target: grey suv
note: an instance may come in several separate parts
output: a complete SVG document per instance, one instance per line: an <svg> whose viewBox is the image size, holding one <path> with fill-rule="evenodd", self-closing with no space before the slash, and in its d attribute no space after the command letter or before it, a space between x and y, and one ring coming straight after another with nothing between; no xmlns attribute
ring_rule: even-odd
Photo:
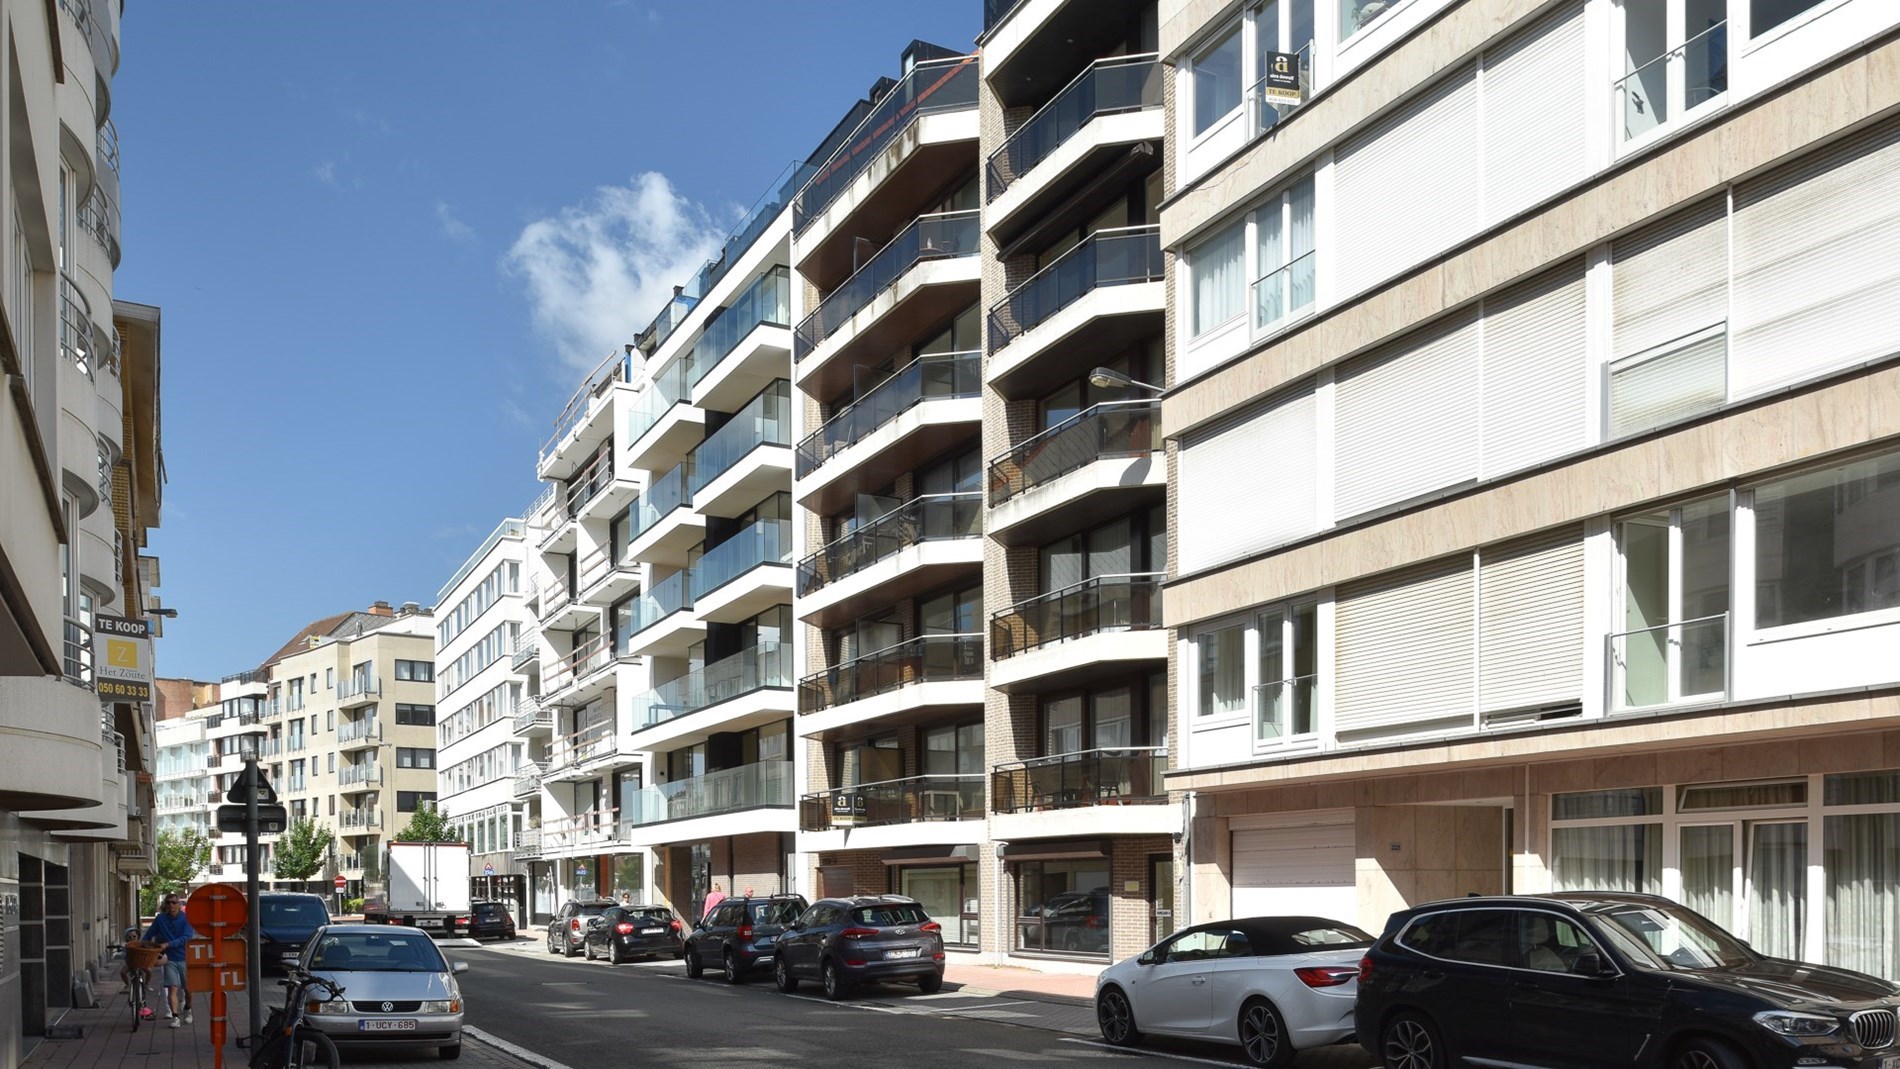
<svg viewBox="0 0 1900 1069"><path fill-rule="evenodd" d="M570 958L580 954L584 948L585 932L590 921L617 903L610 899L592 900L568 900L547 925L547 949L550 954L562 954Z"/></svg>
<svg viewBox="0 0 1900 1069"><path fill-rule="evenodd" d="M698 978L706 968L722 969L727 983L740 984L754 968L773 966L775 958L775 943L788 925L798 919L808 906L803 896L792 894L749 898L728 898L721 902L695 927L686 940L685 957L688 977Z"/></svg>
<svg viewBox="0 0 1900 1069"><path fill-rule="evenodd" d="M774 974L779 991L793 993L801 980L817 980L828 998L839 1001L860 983L883 981L915 982L925 995L941 990L946 962L940 928L914 899L896 895L821 899L812 905L778 938Z"/></svg>

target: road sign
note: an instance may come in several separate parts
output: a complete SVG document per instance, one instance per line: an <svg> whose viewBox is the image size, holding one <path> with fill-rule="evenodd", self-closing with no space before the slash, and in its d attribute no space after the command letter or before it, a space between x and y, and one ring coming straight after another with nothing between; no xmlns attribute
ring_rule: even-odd
<svg viewBox="0 0 1900 1069"><path fill-rule="evenodd" d="M259 804L257 808L258 830L260 834L280 833L285 830L288 822L285 806ZM223 804L217 808L217 825L219 830L240 833L245 831L247 806L243 804Z"/></svg>
<svg viewBox="0 0 1900 1069"><path fill-rule="evenodd" d="M347 885L347 881L345 877L339 874L333 879L334 887L339 891L344 889Z"/></svg>
<svg viewBox="0 0 1900 1069"><path fill-rule="evenodd" d="M254 787L257 791L256 799L259 806L275 806L278 802L278 796L259 766L249 763L243 772L241 772L226 793L226 801L234 803L243 803L250 800Z"/></svg>

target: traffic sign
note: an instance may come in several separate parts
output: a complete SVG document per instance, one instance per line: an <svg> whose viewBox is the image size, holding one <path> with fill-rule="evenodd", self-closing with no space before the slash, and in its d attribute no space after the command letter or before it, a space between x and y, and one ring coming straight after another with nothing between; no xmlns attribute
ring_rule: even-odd
<svg viewBox="0 0 1900 1069"><path fill-rule="evenodd" d="M288 822L285 806L260 804L256 807L259 834L281 833L285 830ZM220 831L243 833L246 828L247 805L243 804L222 804L217 809L217 826Z"/></svg>
<svg viewBox="0 0 1900 1069"><path fill-rule="evenodd" d="M339 874L333 879L334 887L339 891L344 889L347 885L347 880L343 875Z"/></svg>
<svg viewBox="0 0 1900 1069"><path fill-rule="evenodd" d="M234 803L245 803L251 799L253 788L257 790L256 799L259 807L278 804L278 795L265 776L260 767L255 764L247 764L226 793L226 801Z"/></svg>

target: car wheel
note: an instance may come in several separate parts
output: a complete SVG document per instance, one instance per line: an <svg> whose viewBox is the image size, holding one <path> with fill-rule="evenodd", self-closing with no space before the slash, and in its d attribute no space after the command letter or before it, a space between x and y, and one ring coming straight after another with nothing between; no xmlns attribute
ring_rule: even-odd
<svg viewBox="0 0 1900 1069"><path fill-rule="evenodd" d="M795 993L798 988L799 982L790 972L782 957L775 960L773 974L776 987L780 992L788 994Z"/></svg>
<svg viewBox="0 0 1900 1069"><path fill-rule="evenodd" d="M685 957L687 977L695 979L700 978L703 974L703 968L696 952L689 950Z"/></svg>
<svg viewBox="0 0 1900 1069"><path fill-rule="evenodd" d="M922 994L935 994L941 990L943 985L943 975L939 973L930 973L919 977L918 984L919 989Z"/></svg>
<svg viewBox="0 0 1900 1069"><path fill-rule="evenodd" d="M618 943L611 943L608 949L608 963L611 965L619 965L626 961Z"/></svg>
<svg viewBox="0 0 1900 1069"><path fill-rule="evenodd" d="M1251 1065L1266 1067L1280 1067L1291 1063L1295 1053L1288 1036L1284 1020L1274 1005L1265 999L1252 999L1242 1007L1238 1022L1238 1036L1245 1056Z"/></svg>
<svg viewBox="0 0 1900 1069"><path fill-rule="evenodd" d="M462 1052L462 1044L459 1042L442 1046L438 1048L438 1052L440 1059L449 1060L459 1059Z"/></svg>
<svg viewBox="0 0 1900 1069"><path fill-rule="evenodd" d="M830 1001L841 1001L849 995L849 985L835 961L827 959L823 964L821 972L821 985L825 995Z"/></svg>
<svg viewBox="0 0 1900 1069"><path fill-rule="evenodd" d="M549 933L546 950L550 954L558 954L559 952L555 943L553 933Z"/></svg>
<svg viewBox="0 0 1900 1069"><path fill-rule="evenodd" d="M1116 1046L1130 1046L1140 1042L1140 1033L1136 1027L1131 1006L1125 994L1120 988L1111 986L1105 989L1098 998L1096 1007L1098 1026L1105 1041Z"/></svg>
<svg viewBox="0 0 1900 1069"><path fill-rule="evenodd" d="M591 943L583 942L582 953L585 960L590 962L594 960L594 955Z"/></svg>
<svg viewBox="0 0 1900 1069"><path fill-rule="evenodd" d="M571 958L577 955L578 951L573 946L571 939L563 937L563 947L564 957Z"/></svg>
<svg viewBox="0 0 1900 1069"><path fill-rule="evenodd" d="M743 983L745 979L744 971L741 967L738 959L730 948L723 953L723 966L725 974L725 979L728 984L737 985Z"/></svg>
<svg viewBox="0 0 1900 1069"><path fill-rule="evenodd" d="M1679 1049L1669 1063L1672 1069L1744 1069L1745 1063L1728 1044L1712 1039L1697 1039L1689 1042Z"/></svg>
<svg viewBox="0 0 1900 1069"><path fill-rule="evenodd" d="M1448 1062L1447 1055L1436 1031L1426 1019L1413 1013L1400 1013L1385 1024L1380 1041L1380 1049L1386 1069L1446 1069Z"/></svg>

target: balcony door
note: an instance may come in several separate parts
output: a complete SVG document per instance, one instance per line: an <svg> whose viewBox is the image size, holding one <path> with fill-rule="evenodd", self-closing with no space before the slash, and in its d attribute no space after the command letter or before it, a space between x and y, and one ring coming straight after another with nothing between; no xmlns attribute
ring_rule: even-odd
<svg viewBox="0 0 1900 1069"><path fill-rule="evenodd" d="M1729 501L1724 496L1623 520L1618 526L1623 582L1622 627L1611 643L1616 707L1635 708L1718 697L1726 692L1730 557Z"/></svg>

